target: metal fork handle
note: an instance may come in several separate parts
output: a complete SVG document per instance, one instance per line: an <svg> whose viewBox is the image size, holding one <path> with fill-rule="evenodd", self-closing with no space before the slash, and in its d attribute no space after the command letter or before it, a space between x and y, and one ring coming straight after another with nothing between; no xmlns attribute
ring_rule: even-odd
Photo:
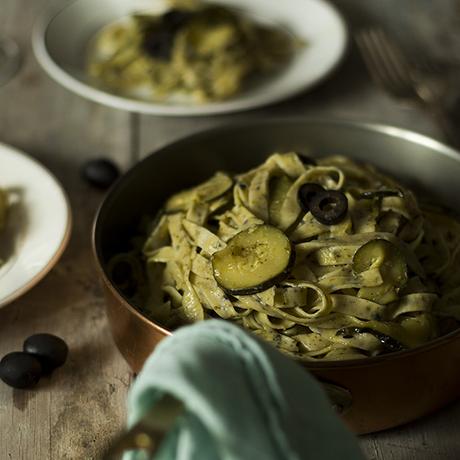
<svg viewBox="0 0 460 460"><path fill-rule="evenodd" d="M177 419L184 411L184 406L182 402L169 394L165 394L160 399L138 423L125 432L118 436L104 456L102 460L111 460L120 459L123 454L129 450L142 450L149 455L149 458L153 458L167 433L172 429Z"/></svg>
<svg viewBox="0 0 460 460"><path fill-rule="evenodd" d="M460 150L460 135L443 103L439 94L439 90L433 87L434 82L429 81L430 77L416 71L409 63L397 44L392 41L383 30L376 28L361 30L356 35L356 42L366 65L373 79L392 95L398 98L412 100L419 103L423 108L429 112L444 135L446 142Z"/></svg>
<svg viewBox="0 0 460 460"><path fill-rule="evenodd" d="M432 103L428 104L425 104L433 117L438 126L441 130L445 138L447 143L451 146L455 148L460 149L460 136L459 129L456 129L452 119L445 108L440 104L436 104Z"/></svg>
<svg viewBox="0 0 460 460"><path fill-rule="evenodd" d="M416 92L418 98L424 107L432 116L444 135L446 142L455 148L460 148L460 136L459 129L456 129L453 118L450 115L444 103L443 99L431 85L429 79L425 81L419 79L416 74L414 79L416 83Z"/></svg>

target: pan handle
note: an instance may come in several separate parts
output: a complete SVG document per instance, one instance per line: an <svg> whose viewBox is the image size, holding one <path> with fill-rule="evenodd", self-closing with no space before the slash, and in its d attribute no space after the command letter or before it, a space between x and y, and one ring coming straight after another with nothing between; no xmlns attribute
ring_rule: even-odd
<svg viewBox="0 0 460 460"><path fill-rule="evenodd" d="M345 414L352 407L353 400L351 392L347 389L332 383L320 380L319 382L325 391L333 407L338 414L341 415Z"/></svg>
<svg viewBox="0 0 460 460"><path fill-rule="evenodd" d="M166 434L171 430L177 419L184 411L184 407L183 403L171 395L165 393L149 412L136 424L127 431L118 436L113 442L111 446L104 456L102 460L120 460L124 452L128 450L142 450L150 456L147 458L153 458Z"/></svg>

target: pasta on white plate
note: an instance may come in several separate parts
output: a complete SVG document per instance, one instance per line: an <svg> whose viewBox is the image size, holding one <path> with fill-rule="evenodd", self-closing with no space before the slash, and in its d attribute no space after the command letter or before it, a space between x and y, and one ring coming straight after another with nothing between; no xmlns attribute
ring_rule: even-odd
<svg viewBox="0 0 460 460"><path fill-rule="evenodd" d="M8 207L8 195L5 189L0 188L0 232L5 227L6 223Z"/></svg>
<svg viewBox="0 0 460 460"><path fill-rule="evenodd" d="M199 104L228 99L238 93L249 84L252 76L272 75L286 66L296 49L305 45L277 26L255 22L242 12L218 4L196 1L169 1L168 8L160 14L140 12L104 27L93 40L88 55L88 73L94 84L124 95L148 101L180 101Z"/></svg>
<svg viewBox="0 0 460 460"><path fill-rule="evenodd" d="M235 322L274 344L280 350L301 360L340 360L370 357L418 346L456 328L460 315L460 274L458 269L460 246L460 223L438 207L420 205L412 191L368 165L356 163L344 157L334 156L314 160L293 152L272 154L262 165L234 177L220 171L205 182L171 197L157 217L148 223L147 236L136 238L133 251L117 255L108 263L112 279L124 295L147 316L166 327L174 328L187 323L217 317Z"/></svg>
<svg viewBox="0 0 460 460"><path fill-rule="evenodd" d="M8 212L9 204L9 200L7 191L4 189L0 188L0 238L3 231L6 226ZM0 265L1 267L4 263L4 262L1 257L1 253L0 255Z"/></svg>

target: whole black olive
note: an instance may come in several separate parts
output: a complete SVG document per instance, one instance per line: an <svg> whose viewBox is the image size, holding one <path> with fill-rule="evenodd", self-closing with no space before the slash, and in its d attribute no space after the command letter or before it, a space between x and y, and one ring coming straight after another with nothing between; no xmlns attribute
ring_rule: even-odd
<svg viewBox="0 0 460 460"><path fill-rule="evenodd" d="M34 334L26 339L23 345L23 350L37 358L40 362L44 373L49 374L56 368L63 365L68 355L68 346L62 339L54 335L45 333L38 334Z"/></svg>
<svg viewBox="0 0 460 460"><path fill-rule="evenodd" d="M314 183L306 183L302 184L298 191L298 200L300 206L304 212L308 212L310 209L311 202L313 198L319 193L324 192L324 190L322 186L318 184Z"/></svg>
<svg viewBox="0 0 460 460"><path fill-rule="evenodd" d="M99 159L91 160L84 164L82 170L82 177L90 184L95 187L102 189L106 189L112 185L119 176L120 174L118 167L111 161L106 159Z"/></svg>
<svg viewBox="0 0 460 460"><path fill-rule="evenodd" d="M193 15L192 11L177 9L172 9L163 14L161 19L162 25L166 28L170 30L175 32L185 25Z"/></svg>
<svg viewBox="0 0 460 460"><path fill-rule="evenodd" d="M175 31L167 29L155 29L153 30L147 30L144 34L142 43L142 47L147 54L152 57L157 59L164 60L169 60L171 56L173 44L174 43Z"/></svg>
<svg viewBox="0 0 460 460"><path fill-rule="evenodd" d="M315 219L325 225L334 225L340 223L346 216L348 209L348 200L343 192L331 190L323 190L323 191L314 195L310 202L310 210Z"/></svg>
<svg viewBox="0 0 460 460"><path fill-rule="evenodd" d="M4 356L0 363L0 378L8 385L20 389L29 388L37 384L43 372L40 361L34 356L28 353L22 352L13 352Z"/></svg>

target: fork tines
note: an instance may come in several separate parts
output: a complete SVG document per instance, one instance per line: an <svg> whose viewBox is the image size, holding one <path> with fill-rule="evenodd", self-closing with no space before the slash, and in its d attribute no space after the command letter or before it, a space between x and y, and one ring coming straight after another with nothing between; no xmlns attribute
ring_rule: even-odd
<svg viewBox="0 0 460 460"><path fill-rule="evenodd" d="M407 59L399 48L391 38L381 28L371 28L360 31L356 35L355 40L361 52L364 61L373 79L387 91L397 97L409 98L414 96L415 91L412 77L413 73L410 65Z"/></svg>

